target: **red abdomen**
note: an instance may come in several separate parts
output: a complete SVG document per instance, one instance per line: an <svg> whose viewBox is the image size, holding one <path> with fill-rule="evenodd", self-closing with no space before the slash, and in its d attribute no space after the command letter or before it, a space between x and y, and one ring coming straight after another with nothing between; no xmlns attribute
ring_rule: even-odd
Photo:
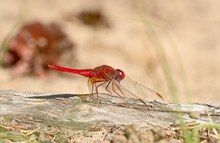
<svg viewBox="0 0 220 143"><path fill-rule="evenodd" d="M74 74L78 74L83 76L88 77L90 78L95 76L95 73L93 69L83 69L81 70L77 69L73 69L59 66L53 65L47 65L51 68L59 71L73 73Z"/></svg>

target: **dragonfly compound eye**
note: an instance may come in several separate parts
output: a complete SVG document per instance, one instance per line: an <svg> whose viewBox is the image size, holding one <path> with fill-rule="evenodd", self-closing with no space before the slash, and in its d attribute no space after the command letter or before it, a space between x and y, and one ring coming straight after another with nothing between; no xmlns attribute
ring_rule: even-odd
<svg viewBox="0 0 220 143"><path fill-rule="evenodd" d="M115 70L116 73L115 80L119 81L118 82L124 79L125 75L125 74L122 70L118 69Z"/></svg>

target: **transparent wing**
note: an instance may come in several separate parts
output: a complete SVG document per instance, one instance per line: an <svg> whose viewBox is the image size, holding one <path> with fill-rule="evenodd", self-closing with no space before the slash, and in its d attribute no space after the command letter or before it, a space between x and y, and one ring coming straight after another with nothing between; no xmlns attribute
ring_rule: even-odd
<svg viewBox="0 0 220 143"><path fill-rule="evenodd" d="M155 100L163 102L163 98L162 95L161 95L157 92L141 84L140 84L129 77L127 75L119 84L120 89L122 90L125 96L134 98L143 100L144 101L153 101Z"/></svg>

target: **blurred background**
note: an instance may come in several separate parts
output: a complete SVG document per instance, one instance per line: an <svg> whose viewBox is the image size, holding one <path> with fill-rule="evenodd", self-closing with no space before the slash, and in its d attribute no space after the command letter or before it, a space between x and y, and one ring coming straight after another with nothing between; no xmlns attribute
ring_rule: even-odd
<svg viewBox="0 0 220 143"><path fill-rule="evenodd" d="M91 68L105 64L124 70L127 75L138 82L147 86L161 93L167 101L184 102L217 103L220 99L219 95L220 91L219 85L220 81L220 42L219 38L220 30L220 14L219 10L220 2L216 1L194 0L176 1L172 0L168 3L161 0L157 1L151 0L119 0L115 1L101 0L82 1L72 0L9 0L5 1L0 1L0 40L1 44L0 57L0 90L10 89L22 91L62 93L89 93L87 86L87 78L74 75L58 73L47 68L47 64L55 64L75 68Z"/></svg>

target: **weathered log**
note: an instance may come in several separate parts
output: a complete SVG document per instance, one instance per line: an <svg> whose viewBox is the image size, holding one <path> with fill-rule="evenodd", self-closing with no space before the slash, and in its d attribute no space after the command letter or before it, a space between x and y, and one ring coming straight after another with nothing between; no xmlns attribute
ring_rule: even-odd
<svg viewBox="0 0 220 143"><path fill-rule="evenodd" d="M138 100L132 99L126 99L118 98L102 94L99 95L99 100L97 100L96 96L72 94L59 94L45 93L25 92L21 92L10 90L0 90L0 112L1 124L5 125L8 122L16 121L19 124L28 123L32 125L49 126L59 128L66 130L89 130L93 124L97 125L101 127L108 127L132 124L133 125L139 128L150 129L158 126L164 128L177 125L181 122L191 123L220 123L220 106L218 105L201 104L197 103L193 104L185 104L161 103L156 101L146 102L146 106Z"/></svg>
<svg viewBox="0 0 220 143"><path fill-rule="evenodd" d="M183 113L182 119L188 122L194 121L197 122L210 122L210 116L213 123L220 123L220 106L218 105L198 104L200 103L190 104L182 104L166 103L162 103L155 101L151 102L147 102L147 105L142 105L142 103L137 100L133 99L126 99L118 98L102 95L101 99L97 101L95 96L95 101L85 100L85 96L86 97L90 95L59 94L34 93L28 92L21 92L10 90L0 90L0 114L1 116L9 114L24 114L34 116L40 119L69 122L76 121L83 122L85 123L99 121L112 123L119 124L131 124L129 123L140 125L142 126L151 124L154 125L166 126L167 125L174 124L178 118L177 113Z"/></svg>

